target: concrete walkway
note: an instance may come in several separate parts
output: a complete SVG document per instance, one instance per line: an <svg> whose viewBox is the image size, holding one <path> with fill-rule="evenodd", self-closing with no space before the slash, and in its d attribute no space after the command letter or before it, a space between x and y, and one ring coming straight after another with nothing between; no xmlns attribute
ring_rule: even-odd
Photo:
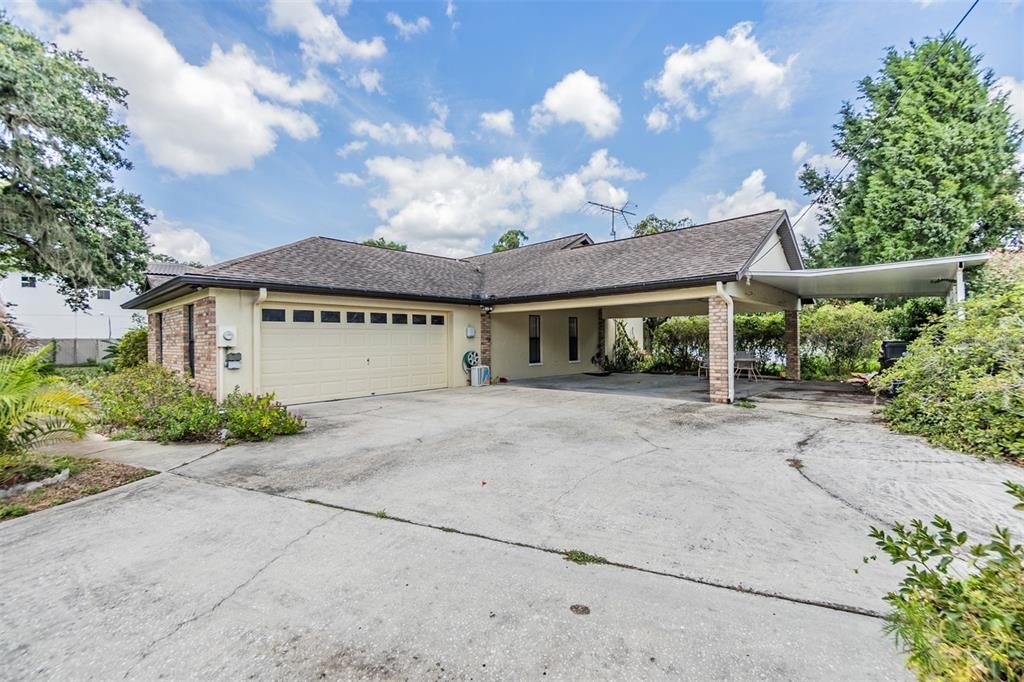
<svg viewBox="0 0 1024 682"><path fill-rule="evenodd" d="M982 534L997 523L1023 533L999 481L1022 478L1019 468L983 462L890 433L872 420L870 404L761 397L753 410L630 394L503 386L399 395L304 406L311 428L299 436L205 452L203 447L147 452L132 443L98 450L93 454L163 464L168 472L107 493L0 525L0 554L6 589L0 595L0 654L6 679L194 678L323 679L908 679L898 653L881 631L882 594L899 579L892 567L860 563L872 549L867 527L942 511L957 525ZM581 549L621 565L577 566L549 550Z"/></svg>

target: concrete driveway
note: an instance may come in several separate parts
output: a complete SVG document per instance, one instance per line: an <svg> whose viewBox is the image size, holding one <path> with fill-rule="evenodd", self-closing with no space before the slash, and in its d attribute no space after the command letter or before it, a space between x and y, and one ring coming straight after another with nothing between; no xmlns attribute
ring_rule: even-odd
<svg viewBox="0 0 1024 682"><path fill-rule="evenodd" d="M301 407L311 426L303 435L200 454L172 471L87 500L0 525L0 554L6 590L0 593L0 650L8 678L186 677L304 679L506 678L905 679L899 655L881 631L882 596L899 574L882 563L863 567L860 557L873 551L867 527L939 512L980 534L998 523L1023 532L999 481L1022 478L1018 469L932 448L919 439L891 434L870 417L870 405L779 392L748 409L613 392L499 386L362 399ZM548 550L582 549L617 564L577 566ZM114 450L106 455L140 462L180 458Z"/></svg>

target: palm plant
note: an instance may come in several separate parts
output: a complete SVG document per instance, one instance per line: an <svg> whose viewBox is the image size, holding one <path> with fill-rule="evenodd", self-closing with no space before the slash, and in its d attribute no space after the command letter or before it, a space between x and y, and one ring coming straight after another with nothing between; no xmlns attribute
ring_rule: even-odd
<svg viewBox="0 0 1024 682"><path fill-rule="evenodd" d="M44 442L83 435L92 414L89 397L79 388L66 382L61 377L47 374L49 349L49 345L34 353L0 357L0 454L11 455L20 453Z"/></svg>

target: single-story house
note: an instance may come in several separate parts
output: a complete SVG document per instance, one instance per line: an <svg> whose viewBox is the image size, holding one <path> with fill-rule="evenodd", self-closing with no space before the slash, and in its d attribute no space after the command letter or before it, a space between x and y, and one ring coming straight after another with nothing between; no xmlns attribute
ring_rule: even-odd
<svg viewBox="0 0 1024 682"><path fill-rule="evenodd" d="M879 296L946 295L963 300L962 269L983 262L985 254L853 268L806 270L786 211L774 210L652 235L597 243L582 233L504 251L460 259L384 249L326 237L313 237L163 280L124 305L148 311L150 361L193 375L200 386L221 398L237 387L246 392L274 392L283 402L296 403L467 385L463 355L475 350L494 375L514 379L595 371L606 346L607 320L679 315L709 315L710 399L729 403L733 397L733 314L785 310L788 378L799 379L799 311L801 303L816 296L863 298Z"/></svg>

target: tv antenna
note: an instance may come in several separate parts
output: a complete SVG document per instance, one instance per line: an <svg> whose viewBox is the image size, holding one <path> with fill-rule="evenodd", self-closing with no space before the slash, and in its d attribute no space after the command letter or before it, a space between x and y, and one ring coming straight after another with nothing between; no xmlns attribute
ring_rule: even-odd
<svg viewBox="0 0 1024 682"><path fill-rule="evenodd" d="M611 217L611 236L613 240L616 239L616 216L620 217L628 228L632 229L629 223L627 216L636 216L634 212L627 210L630 206L628 201L621 206L623 207L617 207L587 200L587 204L593 206L602 211L609 213ZM633 204L632 207L635 208L637 204Z"/></svg>

